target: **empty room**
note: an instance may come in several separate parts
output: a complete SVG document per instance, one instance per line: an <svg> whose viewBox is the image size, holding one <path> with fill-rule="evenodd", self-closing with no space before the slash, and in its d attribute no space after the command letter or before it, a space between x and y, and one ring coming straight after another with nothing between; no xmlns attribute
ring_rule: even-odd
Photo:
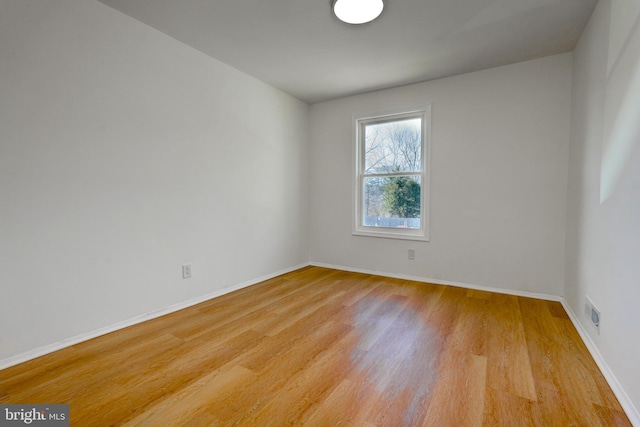
<svg viewBox="0 0 640 427"><path fill-rule="evenodd" d="M640 223L640 0L0 0L0 425L145 426L640 426Z"/></svg>

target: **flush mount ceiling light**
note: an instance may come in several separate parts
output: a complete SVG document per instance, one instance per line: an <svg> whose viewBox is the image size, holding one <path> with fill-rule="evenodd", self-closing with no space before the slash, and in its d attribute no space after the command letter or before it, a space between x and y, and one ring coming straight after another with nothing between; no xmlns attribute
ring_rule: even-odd
<svg viewBox="0 0 640 427"><path fill-rule="evenodd" d="M371 21L377 18L382 12L384 5L382 0L334 0L333 5L334 14L342 21L351 24L363 24Z"/></svg>

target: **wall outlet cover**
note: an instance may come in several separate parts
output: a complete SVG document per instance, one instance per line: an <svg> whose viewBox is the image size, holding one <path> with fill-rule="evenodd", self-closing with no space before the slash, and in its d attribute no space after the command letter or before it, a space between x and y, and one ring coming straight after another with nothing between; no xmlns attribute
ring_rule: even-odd
<svg viewBox="0 0 640 427"><path fill-rule="evenodd" d="M183 265L182 266L182 275L183 279L190 278L191 276L192 271L191 270L191 264L185 264Z"/></svg>

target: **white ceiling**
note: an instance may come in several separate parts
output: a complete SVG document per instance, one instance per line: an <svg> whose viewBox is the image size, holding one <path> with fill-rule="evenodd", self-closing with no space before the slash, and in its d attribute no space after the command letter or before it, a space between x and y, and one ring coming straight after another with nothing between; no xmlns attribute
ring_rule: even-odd
<svg viewBox="0 0 640 427"><path fill-rule="evenodd" d="M196 49L309 103L479 70L573 50L597 0L385 0L385 8L379 19L371 23L357 26L341 23L331 12L331 0L98 0Z"/></svg>

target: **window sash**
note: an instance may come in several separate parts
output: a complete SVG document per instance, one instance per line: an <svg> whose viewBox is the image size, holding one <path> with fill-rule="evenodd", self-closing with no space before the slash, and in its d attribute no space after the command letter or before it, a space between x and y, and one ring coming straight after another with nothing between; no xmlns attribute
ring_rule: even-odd
<svg viewBox="0 0 640 427"><path fill-rule="evenodd" d="M385 176L371 175L363 176L361 181L362 195L361 225L364 227L387 228L391 230L402 230L406 229L417 230L421 229L423 217L422 188L422 174L416 173L408 174L385 174ZM419 185L419 192L418 196L420 200L418 207L418 215L414 216L407 212L405 215L385 215L379 212L380 207L386 195L384 188L389 182L389 178L409 178ZM411 188L408 193L404 192L399 196L410 200L412 195ZM410 211L415 209L415 205L409 205L404 208ZM370 184L367 184L367 180L374 181Z"/></svg>

